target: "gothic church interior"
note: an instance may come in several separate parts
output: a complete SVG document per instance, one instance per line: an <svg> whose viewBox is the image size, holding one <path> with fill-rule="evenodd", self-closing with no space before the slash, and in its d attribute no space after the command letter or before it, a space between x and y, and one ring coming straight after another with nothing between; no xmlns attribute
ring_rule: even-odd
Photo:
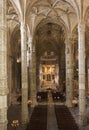
<svg viewBox="0 0 89 130"><path fill-rule="evenodd" d="M89 0L0 0L0 127L4 130L9 130L13 128L21 130L60 130L65 130L70 129L78 130L78 129L82 130L89 129ZM74 121L74 126L68 125L68 129L64 120L69 117L69 124L73 124L71 121ZM65 112L67 109L67 115L65 116ZM66 127L61 127L62 123ZM32 122L35 125L31 126ZM37 118L40 121L36 121ZM36 126L35 124L41 124ZM34 113L36 114L34 117ZM61 118L64 116L65 118Z"/></svg>

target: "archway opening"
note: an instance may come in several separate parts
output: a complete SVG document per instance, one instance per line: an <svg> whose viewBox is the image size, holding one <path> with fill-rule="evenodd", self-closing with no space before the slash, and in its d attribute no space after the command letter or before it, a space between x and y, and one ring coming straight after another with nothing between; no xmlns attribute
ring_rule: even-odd
<svg viewBox="0 0 89 130"><path fill-rule="evenodd" d="M39 74L40 78L40 88L43 89L51 89L56 90L59 85L59 71L58 62L58 58L55 54L54 52L45 52L44 55L41 56L40 61L40 68L39 69L40 73L39 71L40 76Z"/></svg>
<svg viewBox="0 0 89 130"><path fill-rule="evenodd" d="M12 104L16 103L17 99L18 96L21 95L21 42L20 38L21 38L20 34L20 30L18 26L16 26L16 27L12 33L10 41L10 45L8 46L11 48L8 48L9 52L8 63L8 77L9 81L8 83L10 94L9 92L8 98L10 103Z"/></svg>
<svg viewBox="0 0 89 130"><path fill-rule="evenodd" d="M48 22L41 26L38 26L38 27L35 34L36 46L36 71L37 79L36 77L37 87L38 92L39 90L52 89L56 89L58 91L63 91L65 88L65 48L64 39L65 39L63 27L54 23Z"/></svg>

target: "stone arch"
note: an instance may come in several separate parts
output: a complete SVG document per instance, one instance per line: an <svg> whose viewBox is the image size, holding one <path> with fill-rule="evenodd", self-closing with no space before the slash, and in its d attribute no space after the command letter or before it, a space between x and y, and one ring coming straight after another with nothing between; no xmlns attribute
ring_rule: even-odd
<svg viewBox="0 0 89 130"><path fill-rule="evenodd" d="M64 39L66 39L68 31L69 31L67 26L65 22L60 18L54 17L55 18L50 17L46 17L48 18L42 19L43 20L39 21L39 23L38 23L34 26L33 37L33 44L35 44L35 42L34 38L36 34L36 31L42 26L43 26L48 23L56 24L62 27L64 32Z"/></svg>
<svg viewBox="0 0 89 130"><path fill-rule="evenodd" d="M10 54L11 60L11 73L12 81L11 82L12 86L11 86L13 94L15 92L16 92L21 89L21 41L20 32L20 28L18 24L14 29L12 33L11 32L10 44L11 56Z"/></svg>
<svg viewBox="0 0 89 130"><path fill-rule="evenodd" d="M10 2L18 15L19 20L21 20L22 13L21 15L21 13L17 7L16 3L12 0Z"/></svg>
<svg viewBox="0 0 89 130"><path fill-rule="evenodd" d="M73 51L74 55L74 91L76 94L76 91L78 95L78 31L77 26L79 25L76 25L73 30L71 34L71 36L73 43L73 47L74 53Z"/></svg>
<svg viewBox="0 0 89 130"><path fill-rule="evenodd" d="M65 22L59 17L48 17L44 19L43 18L40 22L39 20L39 23L37 23L34 29L33 35L35 35L36 30L41 26L45 25L47 23L53 23L58 25L62 27L65 32L65 38L67 36L68 28Z"/></svg>
<svg viewBox="0 0 89 130"><path fill-rule="evenodd" d="M14 56L15 59L16 59L16 55L15 55L15 52L19 50L21 52L21 50L19 50L21 45L20 45L20 26L19 25L16 26L13 31L11 35L11 39L10 39L10 46L11 46L12 53ZM13 48L13 44L15 45L15 48ZM17 50L18 47L19 49Z"/></svg>
<svg viewBox="0 0 89 130"><path fill-rule="evenodd" d="M86 47L85 45L86 49L86 59L89 54L89 6L88 6L85 13L85 18L84 16L85 20L85 35Z"/></svg>
<svg viewBox="0 0 89 130"><path fill-rule="evenodd" d="M63 51L61 51L59 49L60 55L58 52L58 54L60 58L59 57L61 63L62 62L61 66L60 64L60 68L63 68L61 69L60 70L60 75L59 73L60 77L63 72L62 78L63 76L65 79L65 62L64 64L65 56L65 46L64 42L67 36L68 29L62 20L60 18L59 22L54 19L50 18L46 18L48 19L44 19L36 26L33 37L35 37L35 36L37 32L37 30L38 30L43 27L46 28L44 26L51 23L52 24L54 25L52 26L56 25L54 26L58 26L63 29L61 30L65 32L61 34L64 36L62 36L63 40L62 42L63 42L62 46L61 46L63 49ZM53 48L51 50L54 48L56 53L57 49L56 51L57 48L55 44L53 44L53 40L52 42ZM46 50L45 48L43 52L42 50L42 54L39 55L42 55L45 51ZM64 79L63 79L61 80L66 80ZM60 33L59 36L60 38ZM37 48L36 50L38 50ZM62 60L63 58L63 62ZM36 45L36 42L35 43ZM50 45L49 46L50 48ZM63 52L63 55L62 53Z"/></svg>
<svg viewBox="0 0 89 130"><path fill-rule="evenodd" d="M88 94L89 92L89 5L86 10L84 20L85 18L85 26L86 24L85 29L85 66L86 70L85 68L86 76L86 89Z"/></svg>
<svg viewBox="0 0 89 130"><path fill-rule="evenodd" d="M84 18L84 19L87 24L87 17L89 20L89 6L88 6L85 11Z"/></svg>
<svg viewBox="0 0 89 130"><path fill-rule="evenodd" d="M68 29L63 20L60 19L59 22L56 18L56 20L52 18L48 17L49 18L44 19L38 23L34 30L33 37L34 38L38 29L47 24L50 23L54 24L58 26L62 27L62 28L64 32L63 36L64 34L64 37L62 38L66 39L67 35Z"/></svg>

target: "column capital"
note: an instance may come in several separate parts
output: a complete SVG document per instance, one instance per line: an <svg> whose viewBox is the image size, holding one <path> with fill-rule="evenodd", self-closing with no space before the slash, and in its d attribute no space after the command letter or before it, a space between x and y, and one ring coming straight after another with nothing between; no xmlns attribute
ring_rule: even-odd
<svg viewBox="0 0 89 130"><path fill-rule="evenodd" d="M69 33L66 38L65 40L65 44L72 43L76 42L75 41L75 38L70 35L72 34Z"/></svg>
<svg viewBox="0 0 89 130"><path fill-rule="evenodd" d="M31 44L33 40L33 37L31 35L29 38L29 43Z"/></svg>
<svg viewBox="0 0 89 130"><path fill-rule="evenodd" d="M37 8L35 7L33 7L33 9L31 13L30 12L31 19L35 20L33 19L36 17L37 13Z"/></svg>
<svg viewBox="0 0 89 130"><path fill-rule="evenodd" d="M69 39L71 44L74 44L75 40L75 39L76 38L72 37Z"/></svg>
<svg viewBox="0 0 89 130"><path fill-rule="evenodd" d="M31 32L33 35L34 29L34 27L36 15L35 13L31 13L30 17L31 15Z"/></svg>
<svg viewBox="0 0 89 130"><path fill-rule="evenodd" d="M31 13L31 15L30 15L32 20L35 20L36 14L35 13Z"/></svg>
<svg viewBox="0 0 89 130"><path fill-rule="evenodd" d="M85 32L85 22L79 22L78 25L78 32Z"/></svg>

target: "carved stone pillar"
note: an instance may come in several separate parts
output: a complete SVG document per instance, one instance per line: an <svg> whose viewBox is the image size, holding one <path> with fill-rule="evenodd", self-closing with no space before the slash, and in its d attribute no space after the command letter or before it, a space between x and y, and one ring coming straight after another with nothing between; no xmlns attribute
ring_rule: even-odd
<svg viewBox="0 0 89 130"><path fill-rule="evenodd" d="M32 106L35 106L37 104L36 99L36 59L35 50L35 46L34 49L32 43L32 39L30 36L30 97L32 101Z"/></svg>
<svg viewBox="0 0 89 130"><path fill-rule="evenodd" d="M87 77L88 81L87 86L87 94L89 94L89 56L87 59Z"/></svg>
<svg viewBox="0 0 89 130"><path fill-rule="evenodd" d="M10 106L12 102L12 96L11 98L12 90L12 80L13 82L12 77L12 67L11 69L12 65L12 60L9 55L8 60L8 66L7 64L8 68L7 66L8 70L7 69L8 73L8 86L9 92L8 96L7 105Z"/></svg>
<svg viewBox="0 0 89 130"><path fill-rule="evenodd" d="M88 95L89 93L89 68L88 70Z"/></svg>
<svg viewBox="0 0 89 130"><path fill-rule="evenodd" d="M0 129L3 130L7 130L7 96L8 92L7 77L7 31L6 16L6 0L1 0L0 3Z"/></svg>
<svg viewBox="0 0 89 130"><path fill-rule="evenodd" d="M70 36L68 36L68 38L65 44L66 44L66 104L68 107L72 107L73 93L73 86L74 72L73 57L73 48L72 39L71 41Z"/></svg>
<svg viewBox="0 0 89 130"><path fill-rule="evenodd" d="M78 43L79 57L79 113L80 117L79 120L81 125L85 125L86 123L86 101L85 86L85 24L83 23L79 23L78 26Z"/></svg>
<svg viewBox="0 0 89 130"><path fill-rule="evenodd" d="M27 43L26 39L27 41L26 31L26 27L24 23L21 23L21 74L22 78L21 76L22 80L21 79L22 83L22 123L24 124L28 122L28 103L27 105L28 99L28 77L27 62Z"/></svg>

